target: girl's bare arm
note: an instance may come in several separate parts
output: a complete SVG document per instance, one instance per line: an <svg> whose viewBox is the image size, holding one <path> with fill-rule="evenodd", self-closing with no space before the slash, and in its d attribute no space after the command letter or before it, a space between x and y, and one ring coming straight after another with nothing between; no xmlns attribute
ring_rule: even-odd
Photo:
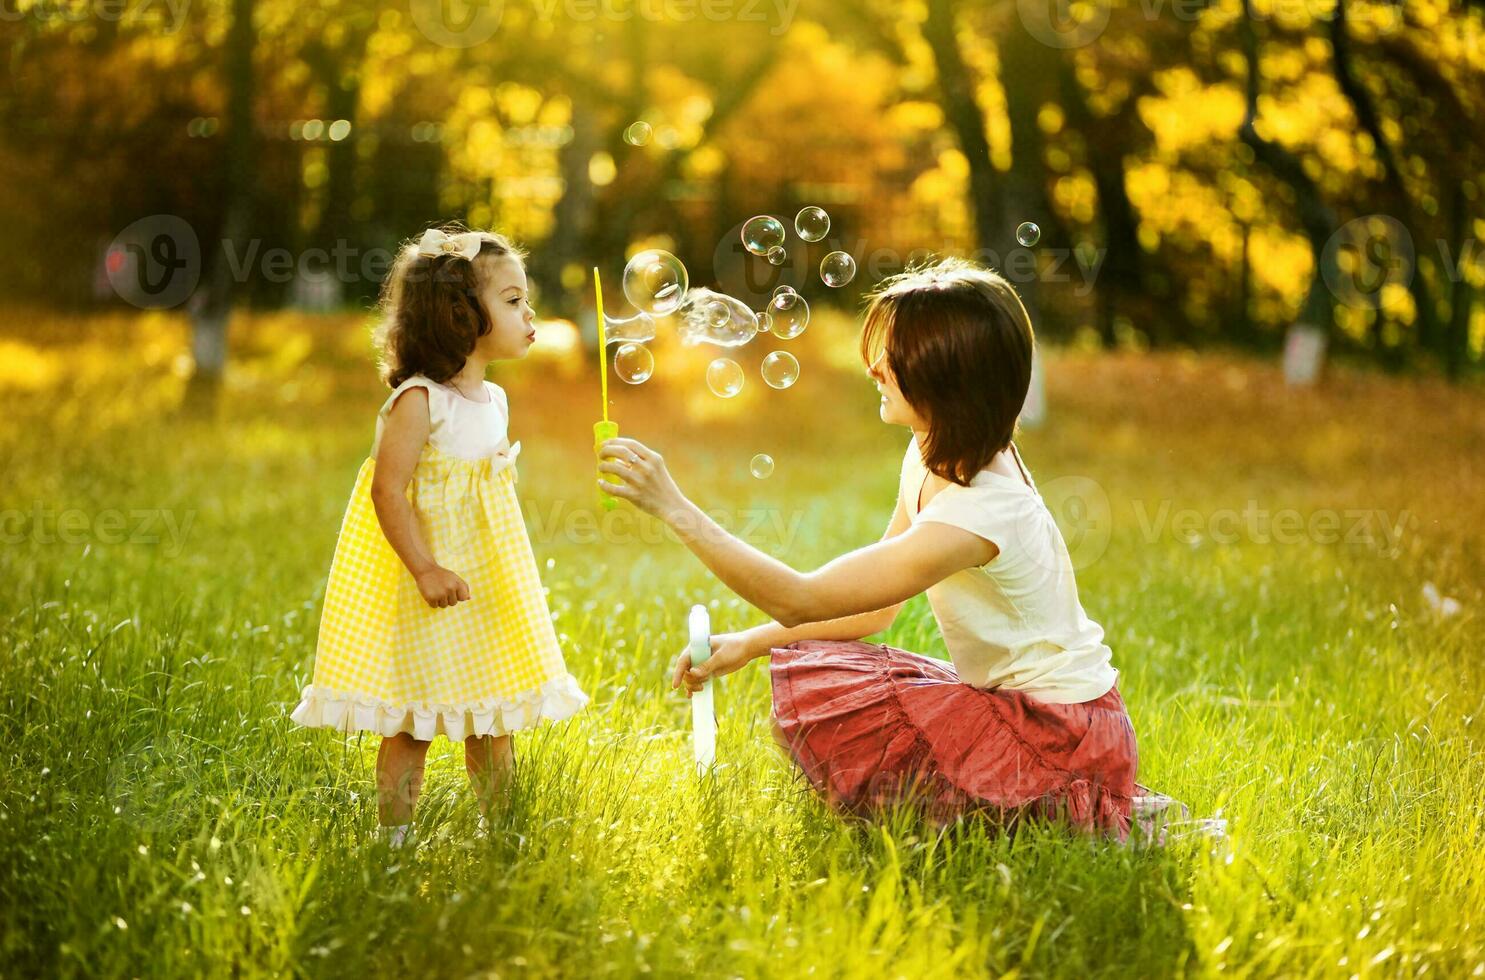
<svg viewBox="0 0 1485 980"><path fill-rule="evenodd" d="M404 392L393 405L385 422L377 454L371 494L377 517L387 541L414 577L421 593L431 607L451 606L470 597L467 584L460 577L436 564L425 543L406 492L431 429L427 390L414 386Z"/></svg>

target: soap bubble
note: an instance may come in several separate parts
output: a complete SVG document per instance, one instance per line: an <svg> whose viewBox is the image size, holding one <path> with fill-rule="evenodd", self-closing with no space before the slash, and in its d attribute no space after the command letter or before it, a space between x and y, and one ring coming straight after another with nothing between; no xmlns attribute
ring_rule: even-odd
<svg viewBox="0 0 1485 980"><path fill-rule="evenodd" d="M801 239L808 242L817 242L824 238L829 231L831 222L829 216L823 209L816 206L807 206L799 211L795 219L795 231Z"/></svg>
<svg viewBox="0 0 1485 980"><path fill-rule="evenodd" d="M832 251L822 259L820 267L820 275L825 284L832 287L840 287L846 285L853 279L856 272L856 262L848 253L841 251Z"/></svg>
<svg viewBox="0 0 1485 980"><path fill-rule="evenodd" d="M790 289L786 292L780 292L774 296L769 305L768 310L772 320L772 328L775 335L782 339L792 339L800 335L807 327L810 315L809 306L802 296Z"/></svg>
<svg viewBox="0 0 1485 980"><path fill-rule="evenodd" d="M641 311L656 316L667 315L680 308L687 295L689 279L685 266L672 253L657 249L649 249L636 254L626 265L623 278L623 290L630 303Z"/></svg>
<svg viewBox="0 0 1485 980"><path fill-rule="evenodd" d="M758 318L748 306L733 297L704 288L697 288L688 293L687 300L681 311L681 319L678 330L681 340L688 345L707 343L728 347L742 346L752 340L759 329Z"/></svg>
<svg viewBox="0 0 1485 980"><path fill-rule="evenodd" d="M655 319L641 310L633 316L625 318L605 317L605 330L606 340L610 343L624 341L639 343L645 343L653 340L656 335Z"/></svg>
<svg viewBox="0 0 1485 980"><path fill-rule="evenodd" d="M1021 246L1028 247L1036 245L1040 238L1041 230L1036 223L1027 221L1018 225L1015 233L1016 239Z"/></svg>
<svg viewBox="0 0 1485 980"><path fill-rule="evenodd" d="M772 265L779 266L783 264L787 259L787 250L781 245L770 248L766 254L766 258Z"/></svg>
<svg viewBox="0 0 1485 980"><path fill-rule="evenodd" d="M624 140L631 145L642 146L649 144L652 134L652 128L649 123L642 121L636 121L628 126L624 132Z"/></svg>
<svg viewBox="0 0 1485 980"><path fill-rule="evenodd" d="M781 222L772 216L760 215L749 219L743 226L741 235L744 246L751 254L765 257L771 249L783 244L785 237L785 229Z"/></svg>
<svg viewBox="0 0 1485 980"><path fill-rule="evenodd" d="M786 283L777 286L771 295L775 298L784 293L796 293L796 290L790 285Z"/></svg>
<svg viewBox="0 0 1485 980"><path fill-rule="evenodd" d="M783 351L775 351L768 354L763 360L761 366L761 373L764 380L771 388L784 389L791 387L799 378L800 368L798 360L790 353Z"/></svg>
<svg viewBox="0 0 1485 980"><path fill-rule="evenodd" d="M770 477L774 470L774 460L767 454L759 453L752 457L750 464L750 471L753 477L761 480Z"/></svg>
<svg viewBox="0 0 1485 980"><path fill-rule="evenodd" d="M703 306L703 315L708 327L724 327L730 318L730 314L727 305L719 300L712 300Z"/></svg>
<svg viewBox="0 0 1485 980"><path fill-rule="evenodd" d="M744 381L743 369L738 363L728 358L722 357L712 361L707 368L706 381L710 390L719 397L728 398L736 396L742 389Z"/></svg>
<svg viewBox="0 0 1485 980"><path fill-rule="evenodd" d="M773 319L771 314L767 310L757 313L758 333L765 333L771 331L773 326Z"/></svg>
<svg viewBox="0 0 1485 980"><path fill-rule="evenodd" d="M624 343L619 346L614 355L614 369L617 376L629 384L642 384L652 376L654 368L654 358L650 351L640 343Z"/></svg>

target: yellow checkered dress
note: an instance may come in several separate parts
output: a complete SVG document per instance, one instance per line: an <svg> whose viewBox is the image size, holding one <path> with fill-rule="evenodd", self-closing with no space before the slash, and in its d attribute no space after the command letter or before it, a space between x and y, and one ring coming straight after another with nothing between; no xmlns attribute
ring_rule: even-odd
<svg viewBox="0 0 1485 980"><path fill-rule="evenodd" d="M377 427L401 392L414 385L428 388L432 429L407 492L424 539L436 562L465 579L472 598L441 610L427 605L410 574L384 536L370 497L375 453L362 464L343 521L327 584L312 678L291 718L301 725L393 735L404 731L423 741L442 733L454 741L473 735L498 735L571 716L589 701L565 666L515 491L515 460L520 448L505 441L504 392L487 383L497 407L483 410L453 390L417 375L395 391L383 407ZM479 459L467 455L471 446L485 448Z"/></svg>

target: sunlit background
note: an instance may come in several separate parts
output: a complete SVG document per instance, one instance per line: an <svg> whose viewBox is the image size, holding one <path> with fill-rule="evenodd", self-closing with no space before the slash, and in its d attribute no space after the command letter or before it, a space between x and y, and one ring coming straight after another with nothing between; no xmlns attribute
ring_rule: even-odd
<svg viewBox="0 0 1485 980"><path fill-rule="evenodd" d="M1485 604L1485 199L1485 14L1479 4L1425 0L860 0L407 0L383 5L242 0L5 0L0 6L0 583L0 975L488 976L1479 975L1485 972L1485 768L1476 721L1485 716L1479 609ZM692 777L687 703L664 684L691 602L707 603L720 630L761 621L651 521L597 507L591 426L601 413L592 269L602 272L609 317L635 313L620 283L628 259L651 247L675 253L691 280L759 311L787 283L812 309L798 337L764 332L738 347L683 343L676 317L659 321L644 383L610 377L611 417L664 453L681 485L730 529L802 569L876 539L888 522L907 433L884 426L855 349L863 293L882 278L934 254L972 257L1002 270L1028 302L1039 343L1035 385L1016 441L1075 558L1081 602L1106 633L1140 743L1140 782L1229 823L1228 839L1139 854L1038 833L1010 842L973 826L945 835L909 822L843 826L771 750L762 665L719 682L720 767L710 783ZM525 362L493 365L523 446L518 490L567 662L594 702L571 721L517 737L517 802L488 839L477 832L458 747L436 742L419 816L427 841L403 857L375 846L374 739L294 729L287 717L311 668L320 604L342 513L386 393L373 368L374 299L393 250L449 218L511 234L528 250L541 338ZM928 605L917 597L881 641L945 657ZM742 226L762 214L784 226L781 263L748 252ZM736 360L742 388L721 398L706 381L715 357ZM781 350L800 363L792 387L766 385L763 359ZM802 240L794 216L813 205L831 217L824 239ZM831 250L853 257L855 277L828 286L819 267Z"/></svg>

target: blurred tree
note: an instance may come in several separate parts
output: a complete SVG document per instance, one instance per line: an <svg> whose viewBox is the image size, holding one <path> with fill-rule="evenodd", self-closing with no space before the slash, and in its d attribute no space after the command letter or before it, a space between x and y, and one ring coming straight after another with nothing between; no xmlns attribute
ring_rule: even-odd
<svg viewBox="0 0 1485 980"><path fill-rule="evenodd" d="M0 23L10 70L0 84L0 208L15 232L66 243L52 255L0 254L10 294L58 304L81 304L91 291L55 287L86 282L106 294L99 247L143 215L179 215L202 239L205 273L190 306L199 370L191 391L209 394L221 372L232 304L305 300L306 255L343 246L356 261L449 216L509 231L531 246L544 311L574 313L589 269L648 241L668 243L702 280L718 275L743 217L821 203L835 220L828 246L852 249L863 263L856 284L820 297L842 304L916 254L980 249L1011 267L1019 221L1041 225L1036 274L1015 277L1049 337L1087 330L1106 345L1234 343L1272 351L1295 321L1327 330L1336 353L1469 375L1485 355L1481 110L1485 108L1485 15L1480 4L1449 0L1335 0L1317 7L1266 0L1210 0L1198 5L1081 0L1065 11L1073 22L1092 15L1100 29L1063 46L1038 37L1025 20L1035 4L1013 0L807 0L782 19L662 17L632 0L599 6L505 4L498 28L478 44L433 40L408 9L332 0L306 7L279 0L211 0L170 24L158 4L150 15L57 17L39 3ZM1393 216L1410 235L1417 259L1410 275L1360 302L1337 302L1326 279L1339 276L1335 231L1369 215ZM335 271L318 301L366 304L379 285L365 261ZM821 252L792 242L788 264L749 275L807 281ZM268 273L265 255L280 247L295 258L295 283ZM624 129L640 119L652 125L647 145L627 143Z"/></svg>
<svg viewBox="0 0 1485 980"><path fill-rule="evenodd" d="M226 130L227 143L221 248L207 247L203 256L203 283L188 301L192 324L192 350L194 366L186 394L185 408L198 412L213 409L226 364L228 331L237 284L227 247L232 247L234 256L244 254L253 235L255 152L257 143L253 113L254 72L253 67L253 0L231 0L231 17L224 54L224 86L228 94Z"/></svg>

